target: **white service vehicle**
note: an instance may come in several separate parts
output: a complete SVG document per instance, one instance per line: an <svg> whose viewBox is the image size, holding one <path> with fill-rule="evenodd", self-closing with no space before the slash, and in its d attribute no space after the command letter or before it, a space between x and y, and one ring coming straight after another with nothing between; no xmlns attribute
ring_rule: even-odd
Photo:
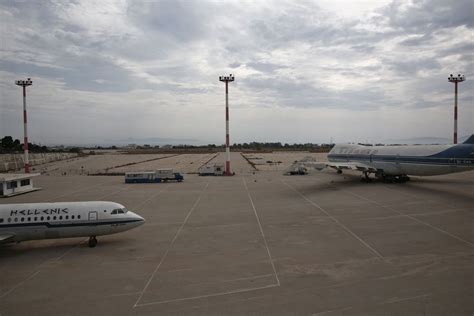
<svg viewBox="0 0 474 316"><path fill-rule="evenodd" d="M199 168L199 175L202 176L219 176L224 175L224 173L225 169L223 164L215 163L217 164L210 165L212 164L207 164Z"/></svg>

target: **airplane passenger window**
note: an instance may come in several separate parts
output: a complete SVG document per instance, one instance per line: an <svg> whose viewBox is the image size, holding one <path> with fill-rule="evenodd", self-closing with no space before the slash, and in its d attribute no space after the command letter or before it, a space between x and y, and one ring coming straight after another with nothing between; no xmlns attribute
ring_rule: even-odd
<svg viewBox="0 0 474 316"><path fill-rule="evenodd" d="M29 223L31 220L31 218L29 216L27 220Z"/></svg>
<svg viewBox="0 0 474 316"><path fill-rule="evenodd" d="M53 220L56 220L56 216L53 216Z"/></svg>
<svg viewBox="0 0 474 316"><path fill-rule="evenodd" d="M3 223L4 219L2 218L0 218L0 223Z"/></svg>
<svg viewBox="0 0 474 316"><path fill-rule="evenodd" d="M24 218L22 216L21 221L22 222L24 222Z"/></svg>
<svg viewBox="0 0 474 316"><path fill-rule="evenodd" d="M82 217L79 215L76 217L79 219Z"/></svg>
<svg viewBox="0 0 474 316"><path fill-rule="evenodd" d="M74 219L76 217L73 215L72 214L71 219Z"/></svg>
<svg viewBox="0 0 474 316"><path fill-rule="evenodd" d="M59 216L59 220L62 220L63 217L61 216Z"/></svg>
<svg viewBox="0 0 474 316"><path fill-rule="evenodd" d="M37 217L34 217L34 221L37 221Z"/></svg>
<svg viewBox="0 0 474 316"><path fill-rule="evenodd" d="M47 216L47 220L49 221L50 220L50 216Z"/></svg>
<svg viewBox="0 0 474 316"><path fill-rule="evenodd" d="M42 222L44 219L43 215L40 219Z"/></svg>
<svg viewBox="0 0 474 316"><path fill-rule="evenodd" d="M14 221L17 222L18 220L18 218L15 218Z"/></svg>

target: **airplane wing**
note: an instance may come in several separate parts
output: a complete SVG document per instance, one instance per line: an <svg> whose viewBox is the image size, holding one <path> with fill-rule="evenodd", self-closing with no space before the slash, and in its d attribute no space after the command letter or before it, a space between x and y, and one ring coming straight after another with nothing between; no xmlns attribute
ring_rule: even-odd
<svg viewBox="0 0 474 316"><path fill-rule="evenodd" d="M6 233L8 234L0 234L0 244L5 243L7 243L13 241L13 240L15 236L16 235L12 234Z"/></svg>
<svg viewBox="0 0 474 316"><path fill-rule="evenodd" d="M327 167L327 163L325 162L308 162L302 161L304 162L298 162L298 164L302 165L308 168L313 168L319 170L325 169Z"/></svg>
<svg viewBox="0 0 474 316"><path fill-rule="evenodd" d="M375 172L378 170L377 169L365 164L357 162L358 163L352 162L338 163L328 162L327 165L329 167L340 170L343 169L347 169L360 171L365 172Z"/></svg>
<svg viewBox="0 0 474 316"><path fill-rule="evenodd" d="M377 172L377 169L363 163L357 162L343 162L339 163L331 162L302 162L301 164L305 166L306 167L311 167L315 169L320 170L324 169L328 167L339 170L346 169L354 170L364 172Z"/></svg>

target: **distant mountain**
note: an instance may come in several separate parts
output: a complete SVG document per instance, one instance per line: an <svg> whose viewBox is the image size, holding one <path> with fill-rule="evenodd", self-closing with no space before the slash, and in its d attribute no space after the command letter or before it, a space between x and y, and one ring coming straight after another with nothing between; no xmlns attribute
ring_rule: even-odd
<svg viewBox="0 0 474 316"><path fill-rule="evenodd" d="M119 145L136 144L141 145L145 144L154 145L160 145L169 144L173 145L184 144L193 145L199 142L199 140L192 138L162 138L158 137L138 138L134 138L130 137L126 139L121 139L107 140L106 142L113 144Z"/></svg>

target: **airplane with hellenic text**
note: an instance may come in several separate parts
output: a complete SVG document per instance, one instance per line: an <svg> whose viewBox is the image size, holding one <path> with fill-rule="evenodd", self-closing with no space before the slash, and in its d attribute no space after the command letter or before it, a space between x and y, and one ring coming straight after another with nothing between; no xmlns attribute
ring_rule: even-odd
<svg viewBox="0 0 474 316"><path fill-rule="evenodd" d="M0 244L33 240L57 238L84 237L89 237L88 247L95 247L97 243L97 236L113 234L126 231L139 226L145 222L144 218L128 210L123 205L113 202L95 201L87 202L67 202L45 203L11 204L0 204Z"/></svg>
<svg viewBox="0 0 474 316"><path fill-rule="evenodd" d="M364 176L363 180L370 181L369 175L373 173L375 177L380 178L388 182L405 182L410 180L409 176L430 176L469 171L474 169L474 135L471 135L463 144L441 145L404 145L380 146L348 144L338 144L328 153L328 163L310 163L307 165L319 170L328 167L336 169L338 173L342 173L344 169L361 171Z"/></svg>

